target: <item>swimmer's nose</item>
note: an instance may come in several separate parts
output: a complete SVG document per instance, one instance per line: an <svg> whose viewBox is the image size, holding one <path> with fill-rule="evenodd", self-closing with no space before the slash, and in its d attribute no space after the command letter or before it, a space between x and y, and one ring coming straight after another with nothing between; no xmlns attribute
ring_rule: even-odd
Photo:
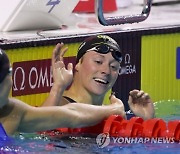
<svg viewBox="0 0 180 154"><path fill-rule="evenodd" d="M110 74L110 67L104 64L105 65L101 65L101 69L102 73L106 74Z"/></svg>

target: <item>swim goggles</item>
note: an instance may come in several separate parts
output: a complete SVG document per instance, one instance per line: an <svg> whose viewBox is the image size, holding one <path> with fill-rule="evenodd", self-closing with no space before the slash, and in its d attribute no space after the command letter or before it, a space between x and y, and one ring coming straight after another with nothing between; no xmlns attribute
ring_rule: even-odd
<svg viewBox="0 0 180 154"><path fill-rule="evenodd" d="M102 54L106 54L110 52L111 52L112 55L114 59L121 63L122 61L122 55L120 51L117 47L112 46L103 42L101 43L96 43L97 45L92 48L88 49L87 52L90 51L94 51Z"/></svg>
<svg viewBox="0 0 180 154"><path fill-rule="evenodd" d="M9 67L8 74L12 74L12 69L13 71L12 67Z"/></svg>

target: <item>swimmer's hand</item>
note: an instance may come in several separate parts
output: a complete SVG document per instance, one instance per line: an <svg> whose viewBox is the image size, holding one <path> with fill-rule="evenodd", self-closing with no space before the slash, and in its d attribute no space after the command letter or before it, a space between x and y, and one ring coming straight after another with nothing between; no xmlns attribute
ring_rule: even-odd
<svg viewBox="0 0 180 154"><path fill-rule="evenodd" d="M65 53L68 49L67 47L63 49L64 45L63 43L58 43L54 49L53 51L52 60L52 66L53 74L54 84L58 85L59 87L64 88L64 90L70 85L73 79L73 67L72 63L69 63L67 67L67 70L64 63L63 57Z"/></svg>
<svg viewBox="0 0 180 154"><path fill-rule="evenodd" d="M126 119L126 113L125 115L124 105L122 101L120 99L116 98L116 97L113 93L110 97L110 101L111 105L113 105L117 111L117 114L122 116L122 117Z"/></svg>
<svg viewBox="0 0 180 154"><path fill-rule="evenodd" d="M73 66L70 62L68 65L66 70L66 68L64 63L63 58L64 55L67 50L67 48L63 48L64 44L62 43L58 43L54 49L52 55L52 67L53 81L54 79L53 85L50 92L48 97L47 98L42 104L41 106L56 106L60 104L62 97L63 94L65 89L70 85L73 79Z"/></svg>
<svg viewBox="0 0 180 154"><path fill-rule="evenodd" d="M139 90L131 90L129 94L129 98L128 103L131 110L135 115L140 117L146 120L146 119L150 119L154 117L155 112L154 110L154 106L152 101L148 93L143 92L145 91Z"/></svg>

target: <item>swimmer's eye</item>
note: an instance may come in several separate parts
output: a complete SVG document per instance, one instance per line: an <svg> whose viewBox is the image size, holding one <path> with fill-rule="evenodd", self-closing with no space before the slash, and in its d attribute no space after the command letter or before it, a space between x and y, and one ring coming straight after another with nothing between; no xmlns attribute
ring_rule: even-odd
<svg viewBox="0 0 180 154"><path fill-rule="evenodd" d="M94 61L98 64L102 64L102 61L98 60L96 60Z"/></svg>
<svg viewBox="0 0 180 154"><path fill-rule="evenodd" d="M119 71L120 70L120 66L112 65L111 66L112 70L115 71Z"/></svg>

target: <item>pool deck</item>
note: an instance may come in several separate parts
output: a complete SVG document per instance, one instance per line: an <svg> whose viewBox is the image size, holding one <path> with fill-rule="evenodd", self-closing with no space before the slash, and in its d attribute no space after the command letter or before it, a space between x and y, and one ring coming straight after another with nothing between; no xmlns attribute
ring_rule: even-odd
<svg viewBox="0 0 180 154"><path fill-rule="evenodd" d="M20 41L30 39L40 39L56 37L72 37L74 36L88 34L105 32L118 31L140 30L143 29L153 29L167 27L180 27L180 2L179 0L177 4L152 5L151 12L149 16L145 21L138 23L129 24L113 26L103 26L97 21L96 16L94 13L72 13L70 17L65 23L66 26L64 26L60 29L52 30L43 30L43 29L39 31L24 31L4 32L0 32L0 44L4 42L5 41L11 41L9 42ZM110 16L112 17L125 15L140 14L142 11L143 6L142 5L140 0L134 0L134 1L133 5L127 8L119 8L116 12L106 13L105 16ZM154 3L158 1L154 0ZM161 1L159 2L163 1L164 0L158 0Z"/></svg>

